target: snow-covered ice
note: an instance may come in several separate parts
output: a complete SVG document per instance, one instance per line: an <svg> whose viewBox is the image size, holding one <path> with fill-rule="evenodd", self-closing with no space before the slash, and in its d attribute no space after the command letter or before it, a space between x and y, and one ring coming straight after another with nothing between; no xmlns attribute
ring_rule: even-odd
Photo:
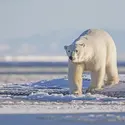
<svg viewBox="0 0 125 125"><path fill-rule="evenodd" d="M52 124L50 125L58 124L58 123L62 125L70 125L97 124L95 125L102 124L110 125L111 124L116 125L120 125L125 124L125 75L123 74L121 75L120 76L120 83L112 87L105 87L101 92L93 94L87 93L85 93L85 91L88 87L90 84L90 76L88 75L84 75L83 86L83 95L79 97L69 94L69 92L68 81L66 77L62 78L57 78L50 80L43 80L35 82L23 83L16 83L7 84L1 83L0 88L0 117L1 125L16 125L14 124L23 125L29 125L27 124L34 125L47 125Z"/></svg>

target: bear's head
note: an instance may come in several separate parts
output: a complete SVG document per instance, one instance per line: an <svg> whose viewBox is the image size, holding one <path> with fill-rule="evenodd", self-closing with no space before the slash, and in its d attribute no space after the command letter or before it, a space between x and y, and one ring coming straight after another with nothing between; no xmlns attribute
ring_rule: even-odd
<svg viewBox="0 0 125 125"><path fill-rule="evenodd" d="M84 61L83 57L84 53L84 50L85 44L83 43L79 44L72 44L68 46L64 46L64 48L66 51L66 53L70 60L74 63L80 63Z"/></svg>

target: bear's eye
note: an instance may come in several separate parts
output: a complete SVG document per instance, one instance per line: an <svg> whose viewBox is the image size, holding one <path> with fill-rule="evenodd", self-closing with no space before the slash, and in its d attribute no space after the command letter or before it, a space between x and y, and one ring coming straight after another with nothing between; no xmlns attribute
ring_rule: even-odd
<svg viewBox="0 0 125 125"><path fill-rule="evenodd" d="M78 51L79 50L75 50L76 54Z"/></svg>
<svg viewBox="0 0 125 125"><path fill-rule="evenodd" d="M67 51L70 52L70 50Z"/></svg>

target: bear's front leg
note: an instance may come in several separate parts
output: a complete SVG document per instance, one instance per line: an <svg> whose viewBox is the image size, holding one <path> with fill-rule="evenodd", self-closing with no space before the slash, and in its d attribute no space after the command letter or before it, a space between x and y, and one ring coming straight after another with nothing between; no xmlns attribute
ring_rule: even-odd
<svg viewBox="0 0 125 125"><path fill-rule="evenodd" d="M102 89L102 87L104 84L105 68L101 68L99 71L91 72L91 85L90 86L87 90L87 92L93 93Z"/></svg>
<svg viewBox="0 0 125 125"><path fill-rule="evenodd" d="M71 61L70 63L68 73L68 77L69 85L71 93L71 94L78 95L78 96L82 95L82 80L83 66L80 64L73 64Z"/></svg>

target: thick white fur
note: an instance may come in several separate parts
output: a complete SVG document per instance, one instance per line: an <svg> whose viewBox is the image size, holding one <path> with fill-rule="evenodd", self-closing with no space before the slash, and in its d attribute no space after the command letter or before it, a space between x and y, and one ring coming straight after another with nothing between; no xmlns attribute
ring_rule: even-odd
<svg viewBox="0 0 125 125"><path fill-rule="evenodd" d="M68 56L73 56L73 60L71 61L69 58L68 67L68 77L70 88L72 94L76 94L81 95L82 93L82 75L84 71L91 71L91 84L88 90L91 91L94 89L101 89L104 84L104 78L106 74L107 76L107 81L105 84L111 85L112 84L116 84L119 82L117 66L117 58L116 47L114 42L112 38L108 33L103 30L95 29L89 29L86 34L82 35L75 40L71 45L65 47L67 55ZM78 52L76 53L76 48Z"/></svg>

